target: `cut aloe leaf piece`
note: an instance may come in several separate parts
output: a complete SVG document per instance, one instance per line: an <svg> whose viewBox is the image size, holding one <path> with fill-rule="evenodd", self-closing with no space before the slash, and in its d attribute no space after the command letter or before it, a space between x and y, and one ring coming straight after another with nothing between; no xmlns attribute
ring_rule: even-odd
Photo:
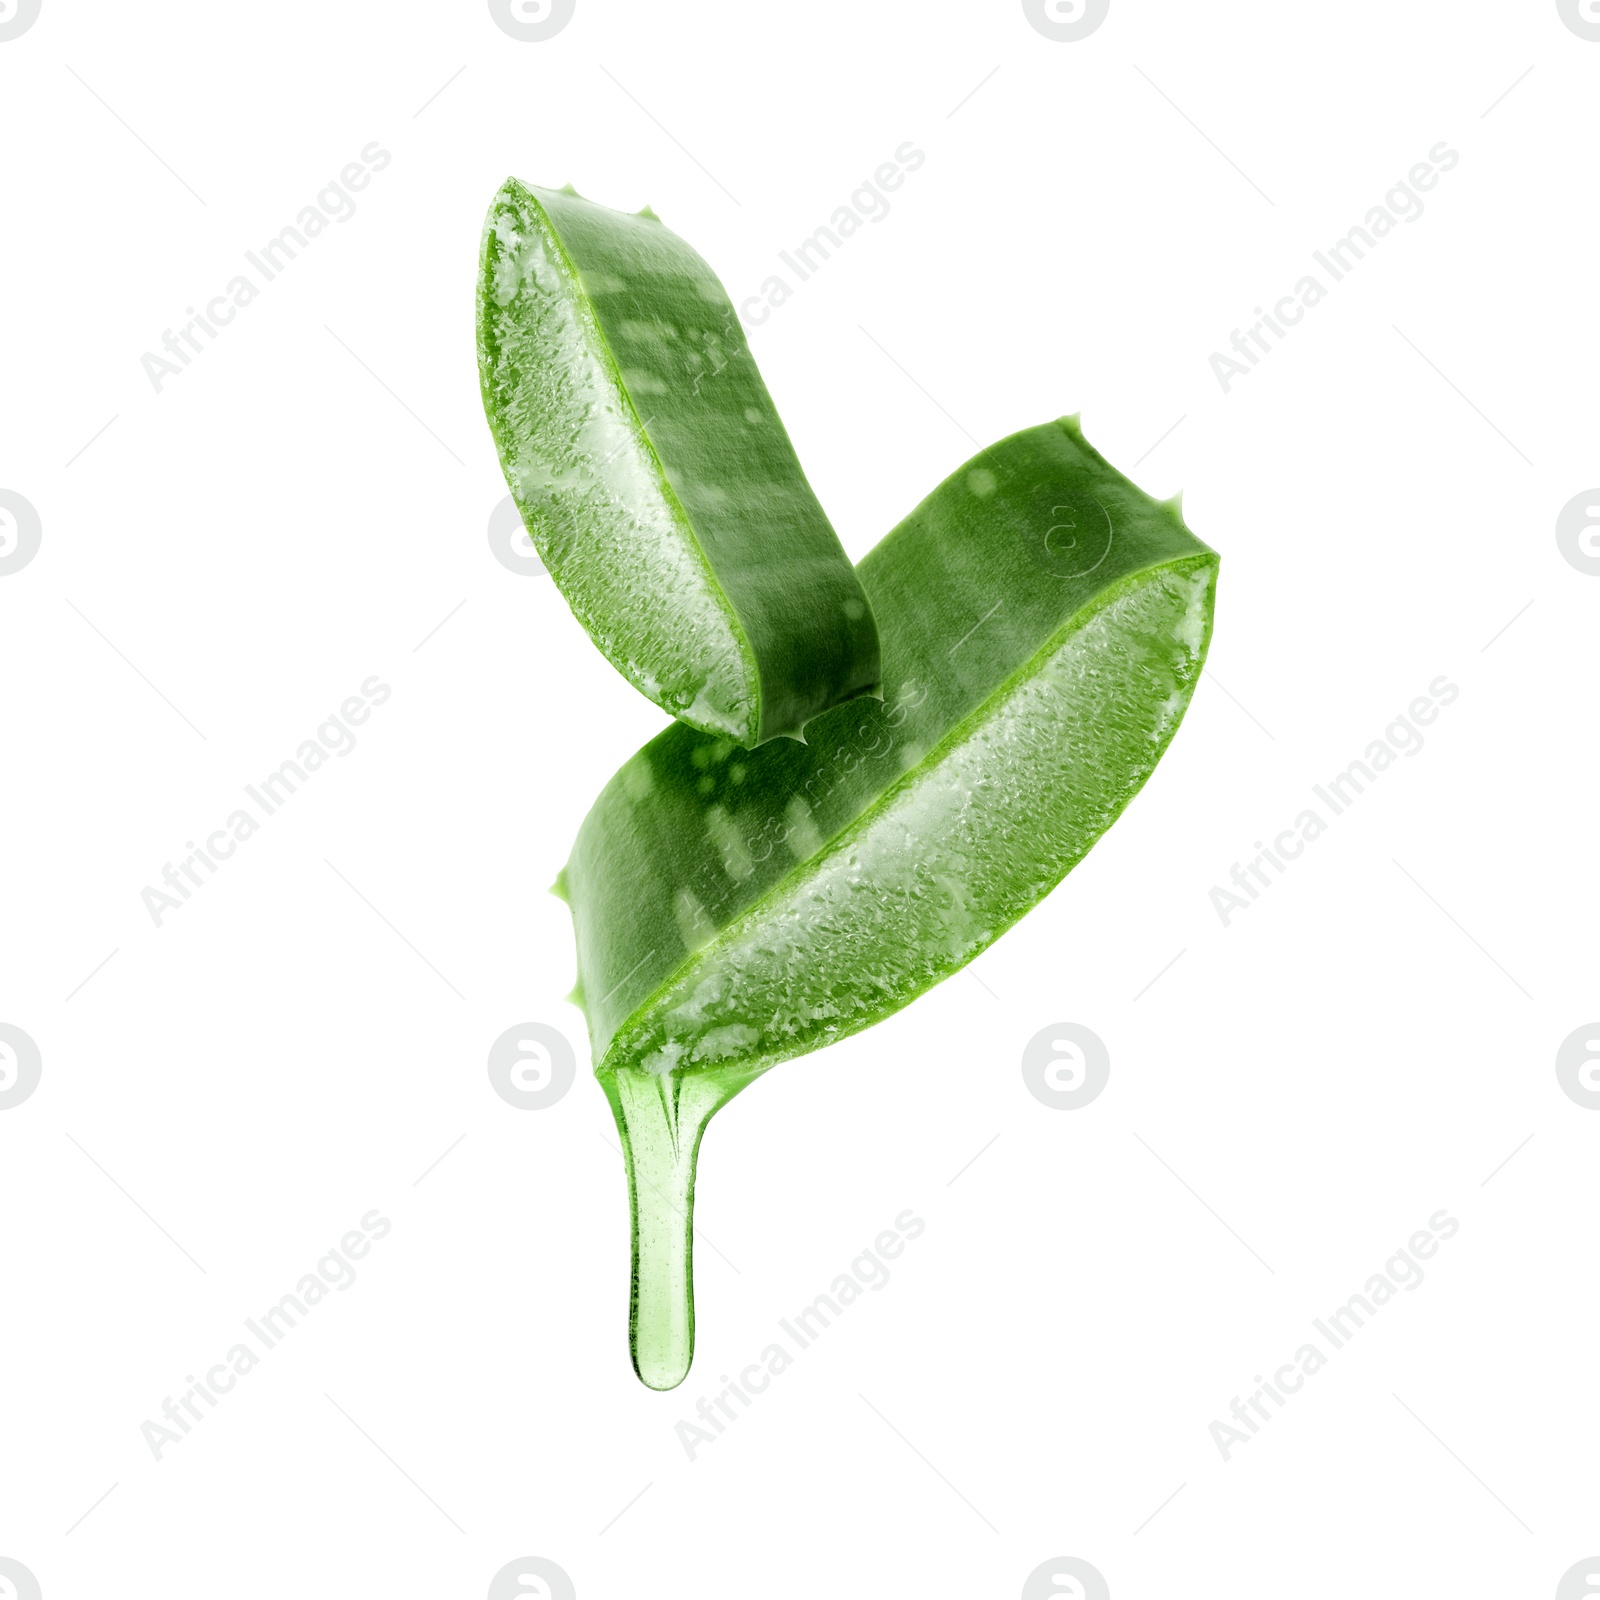
<svg viewBox="0 0 1600 1600"><path fill-rule="evenodd" d="M695 1151L709 1116L766 1068L880 1021L979 954L1058 883L1110 826L1153 771L1188 705L1209 641L1217 557L1185 527L1176 502L1156 503L1108 465L1068 419L1019 433L984 451L940 485L857 568L883 633L885 700L837 708L810 725L805 746L784 743L749 752L678 725L646 745L614 776L583 823L561 882L575 921L580 998L588 1017L595 1063L625 1142L635 1222L631 1346L638 1375L656 1389L681 1382L693 1351L692 1214Z"/></svg>
<svg viewBox="0 0 1600 1600"><path fill-rule="evenodd" d="M721 284L699 254L648 213L629 215L511 179L495 195L483 233L478 292L477 341L483 401L508 484L543 562L595 643L635 686L676 718L747 747L800 731L809 720L839 703L880 691L878 632L860 582L806 479Z"/></svg>

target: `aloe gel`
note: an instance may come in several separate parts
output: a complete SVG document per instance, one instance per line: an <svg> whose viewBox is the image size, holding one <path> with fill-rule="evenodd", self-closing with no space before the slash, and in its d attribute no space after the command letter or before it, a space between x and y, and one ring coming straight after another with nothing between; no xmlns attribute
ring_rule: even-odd
<svg viewBox="0 0 1600 1600"><path fill-rule="evenodd" d="M856 569L882 631L885 698L840 706L810 724L805 746L784 742L749 751L680 723L647 744L611 780L582 824L561 883L575 921L579 982L597 1070L624 1139L633 1212L632 1352L636 1372L652 1388L670 1388L685 1376L693 1353L692 1218L695 1159L709 1117L775 1063L817 1049L888 1016L980 953L1058 883L1115 820L1153 771L1189 704L1210 637L1217 556L1187 529L1175 504L1155 502L1106 463L1069 418L1019 433L982 452L933 491Z"/></svg>
<svg viewBox="0 0 1600 1600"><path fill-rule="evenodd" d="M493 199L482 236L476 342L485 409L511 493L547 569L597 646L636 687L677 719L745 747L800 733L806 722L839 703L880 691L878 632L861 584L801 469L722 286L700 255L647 212L632 216L509 178Z"/></svg>
<svg viewBox="0 0 1600 1600"><path fill-rule="evenodd" d="M646 1385L659 1391L675 1387L688 1372L694 1348L694 1313L692 1280L693 1200L699 1141L711 1117L750 1077L711 1070L696 1074L655 1075L623 1069L601 1078L623 1142L629 1185L632 1233L629 1347L635 1372Z"/></svg>

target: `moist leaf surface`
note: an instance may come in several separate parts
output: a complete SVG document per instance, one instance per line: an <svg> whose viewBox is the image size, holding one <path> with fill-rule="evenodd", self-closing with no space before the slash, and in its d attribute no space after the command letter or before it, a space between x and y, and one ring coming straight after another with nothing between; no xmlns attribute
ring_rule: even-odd
<svg viewBox="0 0 1600 1600"><path fill-rule="evenodd" d="M870 1024L968 961L1061 879L1117 815L1152 770L1189 699L1209 634L1215 559L1170 506L1152 501L1102 460L1069 420L1025 431L981 453L937 489L867 556L858 569L884 633L886 698L838 708L808 728L807 741L748 752L681 726L666 730L620 769L584 821L564 876L577 936L580 987L599 1071L625 1065L653 1072L737 1063L764 1067Z"/></svg>
<svg viewBox="0 0 1600 1600"><path fill-rule="evenodd" d="M876 626L861 585L800 467L723 288L700 255L651 216L626 214L509 179L495 196L485 225L480 262L477 341L483 401L509 486L542 559L592 639L635 686L676 718L747 747L799 732L808 721L839 703L878 691L881 677Z"/></svg>

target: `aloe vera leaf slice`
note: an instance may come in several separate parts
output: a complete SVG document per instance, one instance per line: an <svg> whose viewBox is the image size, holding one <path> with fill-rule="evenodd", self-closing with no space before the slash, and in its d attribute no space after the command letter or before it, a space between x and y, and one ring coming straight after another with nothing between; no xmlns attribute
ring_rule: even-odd
<svg viewBox="0 0 1600 1600"><path fill-rule="evenodd" d="M509 487L541 557L585 629L628 680L675 718L748 747L800 731L808 721L843 701L880 691L878 631L860 582L804 475L722 286L699 254L647 212L632 216L509 178L493 199L483 233L478 290L477 342L483 402Z"/></svg>
<svg viewBox="0 0 1600 1600"><path fill-rule="evenodd" d="M763 1070L881 1020L972 959L1056 885L1113 822L1151 773L1187 707L1209 643L1217 557L1186 528L1175 503L1156 503L1108 465L1069 418L1017 434L984 451L944 482L865 558L858 569L883 631L885 701L838 708L808 728L808 742L747 752L679 726L654 739L615 775L583 823L561 883L575 919L580 997L589 1021L594 1060L624 1138L634 1210L634 1266L630 1337L636 1371L657 1389L682 1381L693 1346L691 1231L694 1155L709 1116Z"/></svg>

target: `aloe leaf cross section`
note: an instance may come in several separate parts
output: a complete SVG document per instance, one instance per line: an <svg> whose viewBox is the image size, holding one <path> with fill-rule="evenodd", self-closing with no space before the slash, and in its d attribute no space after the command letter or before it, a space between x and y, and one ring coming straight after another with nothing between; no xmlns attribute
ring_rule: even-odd
<svg viewBox="0 0 1600 1600"><path fill-rule="evenodd" d="M727 295L706 261L649 213L628 214L509 179L494 197L483 232L478 287L477 345L483 401L508 485L544 563L593 641L632 684L676 719L747 748L801 732L807 722L842 702L880 692L878 630L860 582L810 486L755 364Z"/></svg>
<svg viewBox="0 0 1600 1600"><path fill-rule="evenodd" d="M1187 708L1209 643L1218 557L1186 528L1175 502L1157 503L1115 471L1067 418L1019 433L982 452L936 488L856 569L883 636L884 699L839 706L809 725L804 746L785 741L750 751L680 723L647 744L612 778L583 823L560 884L575 920L579 981L597 1071L623 1136L633 1212L632 1357L645 1384L670 1389L686 1375L693 1353L692 1214L696 1152L709 1117L764 1070L881 1021L978 955L1060 881L1118 817L1152 772Z"/></svg>

